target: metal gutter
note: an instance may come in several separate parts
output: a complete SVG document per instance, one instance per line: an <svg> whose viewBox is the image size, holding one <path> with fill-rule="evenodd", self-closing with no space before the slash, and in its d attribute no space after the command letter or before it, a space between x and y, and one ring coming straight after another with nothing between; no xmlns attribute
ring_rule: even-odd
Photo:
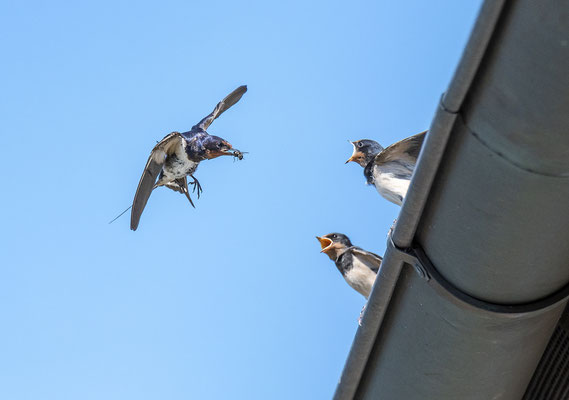
<svg viewBox="0 0 569 400"><path fill-rule="evenodd" d="M380 391L384 398L500 398L519 398L525 387L514 389L510 378L516 377L527 383L565 304L569 290L561 259L566 253L555 254L552 274L533 274L526 268L526 276L504 289L504 281L511 282L517 265L509 266L516 258L503 249L492 247L493 239L503 245L511 244L511 221L520 220L515 208L508 221L497 218L479 218L488 225L494 219L504 224L490 226L497 232L491 241L485 240L478 225L472 239L483 243L468 253L469 225L475 213L448 212L461 201L468 202L463 192L479 203L485 199L474 190L483 189L487 183L468 173L474 169L483 176L491 176L497 171L504 171L504 182L490 182L498 187L510 179L535 191L556 192L557 178L565 176L563 158L559 156L550 164L530 159L528 170L518 168L526 159L515 158L535 139L536 127L532 125L520 142L514 134L503 139L500 114L492 127L482 121L500 108L500 94L492 90L500 82L509 80L500 76L500 50L505 41L511 47L520 19L526 26L543 24L547 18L531 9L537 5L525 2L487 0L482 7L468 43L447 92L443 95L428 134L409 190L387 248L381 268L365 312L362 325L357 332L333 399L375 398ZM477 257L485 252L485 245L490 246L489 256L496 258L503 254L499 267L487 260L490 268L478 268ZM543 199L530 194L525 206L544 206ZM526 346L524 353L500 352L509 345ZM569 200L563 187L553 198ZM481 389L479 381L483 379L496 385ZM459 369L469 359L472 363L472 371ZM477 161L488 160L488 170L478 166ZM549 141L540 152L546 154L553 147ZM537 288L527 285L533 279L541 279ZM512 112L510 126L521 119ZM503 383L492 375L501 370ZM536 166L541 168L536 178L531 174ZM439 168L444 156L448 159L444 169ZM550 0L558 10L564 3ZM554 177L542 179L556 167ZM444 343L455 343L454 349L446 349ZM448 245L457 243L456 252L450 251ZM412 331L424 328L428 330L420 334ZM493 60L483 65L489 53ZM485 361L493 366L483 371ZM479 188L468 188L472 180ZM500 237L509 235L510 239L500 241ZM429 346L438 348L429 354ZM457 185L461 178L467 185ZM464 337L465 333L473 334L473 338ZM465 255L468 262L460 262ZM515 203L515 194L509 201ZM468 381L469 371L473 379Z"/></svg>
<svg viewBox="0 0 569 400"><path fill-rule="evenodd" d="M405 199L392 235L393 239L399 246L388 246L362 321L362 326L358 329L334 396L334 400L344 400L353 399L368 358L391 298L404 263L399 252L394 251L395 247L405 248L410 246L439 164L456 117L456 113L465 97L493 32L505 1L489 1L483 4L462 57L447 92L441 100L425 141L412 181L411 187Z"/></svg>
<svg viewBox="0 0 569 400"><path fill-rule="evenodd" d="M445 149L446 143L454 125L455 119L475 77L499 19L505 0L488 0L483 3L470 37L447 91L443 94L430 128L416 168L412 182L412 188L407 195L399 215L397 227L393 232L393 241L398 247L405 248L410 246L419 222L421 213L429 195L430 189Z"/></svg>

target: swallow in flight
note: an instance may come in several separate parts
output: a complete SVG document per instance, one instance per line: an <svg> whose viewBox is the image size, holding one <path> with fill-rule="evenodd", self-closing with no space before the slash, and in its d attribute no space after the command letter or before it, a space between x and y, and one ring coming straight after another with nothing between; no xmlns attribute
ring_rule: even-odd
<svg viewBox="0 0 569 400"><path fill-rule="evenodd" d="M200 161L209 160L226 155L233 156L239 159L243 159L243 153L233 148L231 144L221 137L210 135L206 131L215 119L239 101L248 88L244 85L237 88L221 101L217 105L213 111L187 132L172 132L161 140L152 150L139 183L132 206L131 215L131 229L136 230L139 224L140 218L151 193L155 188L163 186L185 195L191 204L195 207L189 194L187 178L188 176L192 179L191 184L199 197L202 187L194 175Z"/></svg>

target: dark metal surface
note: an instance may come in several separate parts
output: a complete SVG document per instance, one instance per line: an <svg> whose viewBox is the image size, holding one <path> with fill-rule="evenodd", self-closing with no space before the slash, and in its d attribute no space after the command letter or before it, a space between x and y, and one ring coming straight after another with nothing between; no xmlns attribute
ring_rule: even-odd
<svg viewBox="0 0 569 400"><path fill-rule="evenodd" d="M407 266L403 270L381 328L382 332L375 343L356 394L355 399L456 400L477 400L498 399L519 400L522 396L534 370L540 357L563 309L563 305L558 305L551 311L522 314L498 315L467 307L450 300L431 284L419 276L413 268Z"/></svg>
<svg viewBox="0 0 569 400"><path fill-rule="evenodd" d="M394 247L388 247L383 259L375 284L367 304L363 320L362 326L357 330L355 338L335 393L334 399L352 399L355 394L372 348L376 339L376 335L382 322L396 285L403 265L403 261L398 252L393 251ZM383 268L386 264L390 268Z"/></svg>
<svg viewBox="0 0 569 400"><path fill-rule="evenodd" d="M493 303L512 304L532 302L549 295L569 283L569 247L565 244L569 236L569 179L539 175L519 168L487 147L459 121L448 145L445 161L441 166L417 232L417 240L442 275L459 289L474 297ZM557 143L551 143L552 147L557 148Z"/></svg>
<svg viewBox="0 0 569 400"><path fill-rule="evenodd" d="M399 247L406 247L410 246L416 230L420 215L426 202L449 136L454 124L454 120L470 88L485 54L493 33L501 15L505 0L487 0L483 4L459 63L447 91L442 97L438 106L420 155L411 185L413 189L408 192L405 201L398 218L398 225L393 233L394 243Z"/></svg>
<svg viewBox="0 0 569 400"><path fill-rule="evenodd" d="M334 400L346 400L354 397L373 345L388 306L403 264L402 260L388 248L386 252L363 318L363 325L358 329L334 396ZM411 185L412 189L407 194L393 233L393 239L398 246L405 247L410 245L419 221L419 217L426 201L449 135L457 115L452 113L441 103L438 108L421 152ZM467 92L487 46L504 2L503 0L485 1L482 7L477 21L448 91L449 103L458 109Z"/></svg>
<svg viewBox="0 0 569 400"><path fill-rule="evenodd" d="M495 314L496 317L503 318L518 318L522 315L527 316L551 311L552 309L565 304L569 298L569 284L558 291L553 293L549 296L530 303L508 304L502 304L490 303L471 296L461 291L450 283L435 267L421 248L417 248L413 247L405 251L407 259L413 260L407 263L413 266L420 277L428 281L431 286L438 292L440 296L445 297L451 302L455 303L460 307L466 310L472 309L490 315Z"/></svg>
<svg viewBox="0 0 569 400"><path fill-rule="evenodd" d="M478 72L480 63L485 55L488 44L497 25L502 12L506 0L495 0L493 1L485 1L480 9L478 17L473 27L468 44L465 48L463 54L454 74L453 79L442 99L442 104L445 110L452 113L458 112L466 96L469 91L473 80Z"/></svg>
<svg viewBox="0 0 569 400"><path fill-rule="evenodd" d="M466 123L472 131L477 133L480 139L497 153L521 168L545 175L569 177L569 73L569 6L566 0L518 0L509 2L496 34L495 43L485 57L487 61L483 65L469 93L463 113Z"/></svg>
<svg viewBox="0 0 569 400"><path fill-rule="evenodd" d="M524 0L509 3L484 63L461 112L468 128L455 133L447 151L448 157L441 170L418 234L430 258L444 276L467 293L491 302L504 303L528 302L546 296L569 282L569 269L565 263L569 258L569 247L564 244L569 235L569 73L569 5L562 0L539 2ZM541 266L545 259L548 263L547 274ZM457 265L458 257L466 261Z"/></svg>
<svg viewBox="0 0 569 400"><path fill-rule="evenodd" d="M569 397L569 309L566 308L564 313L557 327L538 366L522 400L567 400Z"/></svg>
<svg viewBox="0 0 569 400"><path fill-rule="evenodd" d="M388 248L363 319L363 326L358 330L334 399L521 399L567 301L555 297L569 282L569 172L569 48L565 46L569 36L569 3L560 0L540 2L525 0L502 2L486 0L454 78L438 109L421 153L415 173L393 234L393 243L402 250L412 245L424 250L445 285L422 278L392 246ZM519 313L498 313L489 308L472 306L477 302L495 305L496 309L519 309ZM463 298L473 298L473 304L459 300Z"/></svg>

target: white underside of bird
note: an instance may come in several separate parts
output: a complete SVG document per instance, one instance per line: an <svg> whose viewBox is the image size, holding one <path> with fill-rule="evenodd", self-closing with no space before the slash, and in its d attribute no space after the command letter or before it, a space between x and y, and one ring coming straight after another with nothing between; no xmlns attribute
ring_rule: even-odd
<svg viewBox="0 0 569 400"><path fill-rule="evenodd" d="M389 201L400 206L401 206L405 197L409 187L414 165L405 165L398 164L394 165L388 165L378 166L376 164L373 168L373 183L380 195Z"/></svg>
<svg viewBox="0 0 569 400"><path fill-rule="evenodd" d="M379 194L386 199L391 202L398 205L402 206L402 200L406 195L410 182L409 180L405 179L396 178L393 174L389 173L380 173L373 182Z"/></svg>
<svg viewBox="0 0 569 400"><path fill-rule="evenodd" d="M193 174L197 170L198 163L191 160L188 157L185 149L186 145L186 141L180 141L180 144L176 147L174 155L170 157L164 165L162 172L163 172L163 176L157 184L156 186L160 186L174 181L177 179Z"/></svg>
<svg viewBox="0 0 569 400"><path fill-rule="evenodd" d="M376 278L376 273L372 271L368 265L367 265L355 256L354 256L352 260L352 268L345 273L344 277L347 283L355 290L361 294L367 299L370 295L373 284Z"/></svg>

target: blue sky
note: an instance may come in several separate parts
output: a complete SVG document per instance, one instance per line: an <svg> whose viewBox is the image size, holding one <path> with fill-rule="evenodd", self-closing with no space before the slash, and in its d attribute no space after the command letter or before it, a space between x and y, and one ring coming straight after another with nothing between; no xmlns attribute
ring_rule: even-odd
<svg viewBox="0 0 569 400"><path fill-rule="evenodd" d="M360 166L343 164L352 152L348 140L372 138L385 145L428 128L439 99L453 74L481 1L416 1L162 2L0 2L0 48L2 52L0 101L4 178L0 209L0 273L0 398L15 400L32 399L314 399L331 398L355 333L363 298L345 283L331 261L321 253L314 236L336 231L346 233L356 245L383 255L387 231L399 210L366 185ZM222 136L249 155L235 163L229 157L203 162L195 174L205 189L194 210L183 196L162 188L153 193L136 232L130 231L127 214L110 226L107 222L130 204L149 153L155 142L173 130L185 131L211 111L220 99L242 83L250 88L240 102L212 124L209 133Z"/></svg>

